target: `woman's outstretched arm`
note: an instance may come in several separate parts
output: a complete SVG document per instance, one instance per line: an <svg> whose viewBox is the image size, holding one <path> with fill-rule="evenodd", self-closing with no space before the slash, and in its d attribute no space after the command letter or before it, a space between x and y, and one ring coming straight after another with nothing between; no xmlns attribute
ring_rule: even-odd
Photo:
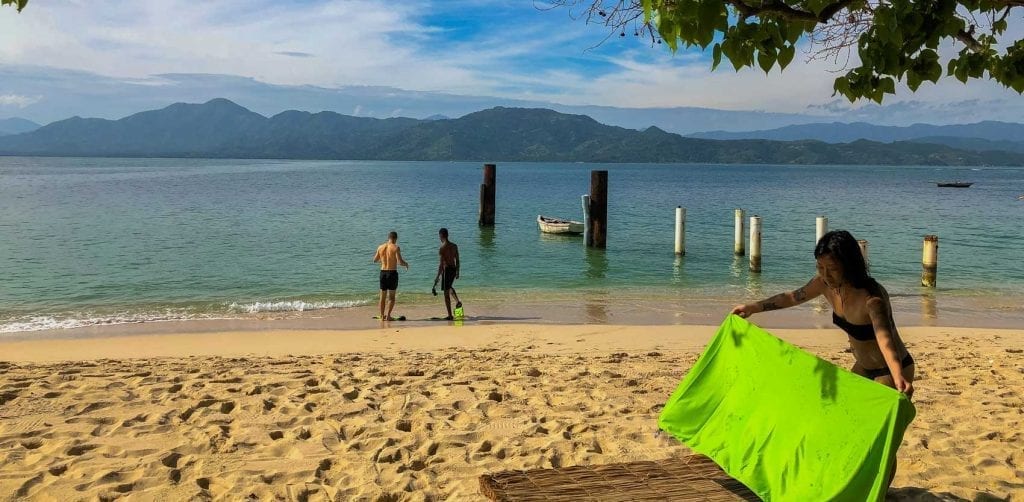
<svg viewBox="0 0 1024 502"><path fill-rule="evenodd" d="M817 297L823 294L825 286L823 281L818 276L814 276L806 285L789 292L780 293L766 299L751 303L735 306L731 313L738 315L745 318L756 313L787 308L795 306Z"/></svg>

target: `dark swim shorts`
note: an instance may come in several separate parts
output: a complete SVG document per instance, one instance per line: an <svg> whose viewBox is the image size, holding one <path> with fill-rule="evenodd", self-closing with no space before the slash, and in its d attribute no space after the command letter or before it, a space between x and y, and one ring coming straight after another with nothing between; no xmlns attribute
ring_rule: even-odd
<svg viewBox="0 0 1024 502"><path fill-rule="evenodd" d="M379 281L381 290L397 290L398 284L398 270L380 270L380 277Z"/></svg>
<svg viewBox="0 0 1024 502"><path fill-rule="evenodd" d="M455 280L456 272L455 268L451 268L445 267L442 272L442 278L441 282L442 286L442 291L447 290L452 288Z"/></svg>

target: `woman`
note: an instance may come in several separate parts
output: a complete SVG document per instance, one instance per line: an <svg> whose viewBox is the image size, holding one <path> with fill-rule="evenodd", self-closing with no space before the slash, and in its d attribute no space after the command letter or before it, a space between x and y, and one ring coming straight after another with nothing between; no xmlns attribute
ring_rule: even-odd
<svg viewBox="0 0 1024 502"><path fill-rule="evenodd" d="M816 245L814 253L817 263L817 275L804 286L793 291L779 294L758 302L736 306L731 312L745 318L756 313L795 306L824 294L833 308L833 322L848 334L855 361L851 371L896 389L909 397L913 394L914 362L897 332L888 295L885 289L869 275L866 264L857 242L849 232L840 230L826 233Z"/></svg>

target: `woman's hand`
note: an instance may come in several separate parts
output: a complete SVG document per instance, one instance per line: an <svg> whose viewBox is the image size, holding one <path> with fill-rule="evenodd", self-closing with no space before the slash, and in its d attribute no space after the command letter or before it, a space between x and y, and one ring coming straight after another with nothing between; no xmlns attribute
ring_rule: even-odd
<svg viewBox="0 0 1024 502"><path fill-rule="evenodd" d="M745 304L743 305L737 305L732 309L731 313L739 316L742 318L746 318L760 311L755 304Z"/></svg>
<svg viewBox="0 0 1024 502"><path fill-rule="evenodd" d="M901 377L894 380L894 385L895 389L911 398L914 390L912 384L912 382Z"/></svg>

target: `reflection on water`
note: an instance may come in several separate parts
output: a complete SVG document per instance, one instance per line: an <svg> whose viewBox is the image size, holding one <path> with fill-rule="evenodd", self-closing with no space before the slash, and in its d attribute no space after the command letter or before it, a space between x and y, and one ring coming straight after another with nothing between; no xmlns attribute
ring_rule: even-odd
<svg viewBox="0 0 1024 502"><path fill-rule="evenodd" d="M607 300L602 298L588 298L585 304L585 311L588 323L592 323L603 324L607 323L608 318L607 309Z"/></svg>
<svg viewBox="0 0 1024 502"><path fill-rule="evenodd" d="M679 285L683 284L685 278L684 269L684 265L685 257L680 255L675 255L673 264L672 279L672 284Z"/></svg>
<svg viewBox="0 0 1024 502"><path fill-rule="evenodd" d="M587 248L585 250L585 257L587 264L586 273L586 277L592 279L604 279L607 273L608 265L607 255L604 249Z"/></svg>
<svg viewBox="0 0 1024 502"><path fill-rule="evenodd" d="M758 297L766 296L765 295L761 274L757 273L749 273L747 276L747 283L746 287L748 294Z"/></svg>
<svg viewBox="0 0 1024 502"><path fill-rule="evenodd" d="M495 228L492 226L479 227L478 238L478 244L479 254L481 258L481 264L487 264L492 263L497 256L497 252L495 242Z"/></svg>
<svg viewBox="0 0 1024 502"><path fill-rule="evenodd" d="M577 242L583 244L582 234L556 234L543 232L539 232L540 240L544 242Z"/></svg>
<svg viewBox="0 0 1024 502"><path fill-rule="evenodd" d="M935 295L931 292L922 293L921 299L922 317L925 322L930 325L934 325L934 322L937 318L937 303Z"/></svg>
<svg viewBox="0 0 1024 502"><path fill-rule="evenodd" d="M485 226L483 227L479 227L478 242L482 251L493 251L495 247L495 228L492 226Z"/></svg>
<svg viewBox="0 0 1024 502"><path fill-rule="evenodd" d="M736 278L740 278L743 274L747 265L747 261L745 256L734 255L733 261L730 267L730 273L731 277Z"/></svg>

